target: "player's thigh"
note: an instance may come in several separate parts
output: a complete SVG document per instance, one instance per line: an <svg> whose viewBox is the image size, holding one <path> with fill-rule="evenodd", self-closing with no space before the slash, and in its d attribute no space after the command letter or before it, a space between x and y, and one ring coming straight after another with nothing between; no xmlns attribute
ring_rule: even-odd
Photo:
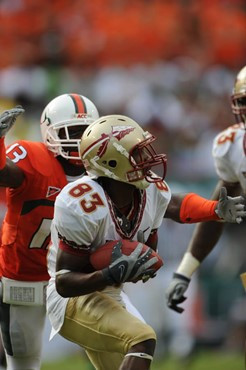
<svg viewBox="0 0 246 370"><path fill-rule="evenodd" d="M87 355L90 361L95 368L97 370L118 370L124 358L124 355L120 353L99 352L97 351L86 350Z"/></svg>
<svg viewBox="0 0 246 370"><path fill-rule="evenodd" d="M4 348L8 355L13 356L20 356L39 355L42 347L42 336L44 328L46 312L45 306L36 306L12 305L1 303L0 306L0 322Z"/></svg>
<svg viewBox="0 0 246 370"><path fill-rule="evenodd" d="M84 296L69 299L66 311L64 323L59 333L69 340L78 344L86 349L95 351L114 352L125 354L131 346L149 339L156 339L156 335L152 328L131 314L123 307L119 303L103 293L95 292L95 293Z"/></svg>
<svg viewBox="0 0 246 370"><path fill-rule="evenodd" d="M132 303L130 299L127 294L123 291L121 293L121 297L124 303L126 310L133 315L143 322L145 322L144 318L143 317L137 309Z"/></svg>

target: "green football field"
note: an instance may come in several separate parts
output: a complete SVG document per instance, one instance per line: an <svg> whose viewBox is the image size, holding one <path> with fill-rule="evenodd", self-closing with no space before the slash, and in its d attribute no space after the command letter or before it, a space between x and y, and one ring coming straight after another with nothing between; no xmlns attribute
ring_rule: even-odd
<svg viewBox="0 0 246 370"><path fill-rule="evenodd" d="M230 354L222 352L202 352L194 355L191 359L184 361L179 361L172 358L163 359L162 361L154 361L152 365L152 370L245 370L244 359L244 354ZM48 363L44 363L41 370L95 370L81 355L75 355L60 360L56 362Z"/></svg>

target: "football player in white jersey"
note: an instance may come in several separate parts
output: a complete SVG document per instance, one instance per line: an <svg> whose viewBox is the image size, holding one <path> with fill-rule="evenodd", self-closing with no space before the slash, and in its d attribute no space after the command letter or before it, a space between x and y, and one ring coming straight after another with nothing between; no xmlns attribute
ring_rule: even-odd
<svg viewBox="0 0 246 370"><path fill-rule="evenodd" d="M168 217L179 222L197 222L201 220L215 220L224 219L231 222L239 222L246 214L241 203L241 197L229 198L223 190L219 202L207 200L192 193L181 195L172 195L169 186L163 181L166 173L166 155L156 153L152 145L155 138L130 118L118 115L111 115L99 118L84 132L81 142L81 154L83 163L88 175L66 186L57 197L51 231L51 243L48 254L48 269L51 277L47 290L47 312L53 328L51 337L57 333L83 347L95 368L99 370L134 369L149 369L155 348L156 334L152 328L127 310L121 295L122 283L144 278L153 277L152 265L156 262L155 258L147 259L152 249L157 249L157 231L164 217ZM90 254L108 241L119 241L120 239L139 240L139 246L135 253L128 256L122 254L117 242L112 255L111 264L103 270L95 271L90 263ZM140 255L143 242L149 247L144 257ZM121 271L122 263L125 267L125 274ZM154 166L159 175L151 171Z"/></svg>
<svg viewBox="0 0 246 370"><path fill-rule="evenodd" d="M214 160L216 170L219 180L213 194L212 199L218 199L219 195L219 188L226 187L228 194L232 196L240 194L246 194L246 130L246 66L244 66L238 74L235 82L231 99L232 112L234 113L237 123L229 127L217 135L214 139L212 153ZM183 312L183 308L178 305L186 299L184 295L189 285L192 275L197 269L206 256L213 250L221 235L225 224L222 222L199 223L195 229L187 250L183 258L168 287L166 294L168 306L178 312ZM246 273L241 275L244 287L246 290Z"/></svg>

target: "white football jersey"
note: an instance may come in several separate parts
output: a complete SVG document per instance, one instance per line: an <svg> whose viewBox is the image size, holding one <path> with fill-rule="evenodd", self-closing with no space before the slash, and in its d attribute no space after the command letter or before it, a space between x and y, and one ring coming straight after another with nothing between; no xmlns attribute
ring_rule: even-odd
<svg viewBox="0 0 246 370"><path fill-rule="evenodd" d="M212 153L213 155L216 171L219 177L223 180L227 182L239 182L244 192L246 193L246 158L243 147L243 141L245 132L244 128L242 124L236 124L229 127L217 135L214 140Z"/></svg>
<svg viewBox="0 0 246 370"><path fill-rule="evenodd" d="M51 229L51 244L48 254L48 270L51 277L47 291L47 309L51 323L56 333L62 325L66 306L68 299L62 297L56 292L55 285L56 256L59 245L58 233L70 243L76 250L88 247L92 252L110 240L118 240L124 238L137 240L138 233L141 229L144 235L144 240L147 241L152 229L157 229L161 224L171 197L171 190L165 182L160 182L156 184L150 184L148 188L142 192L142 196L137 215L132 229L128 234L123 232L121 226L122 220L117 217L113 210L113 205L100 184L93 180L89 176L85 176L65 186L56 199L55 206L54 217ZM120 300L120 292L119 288L109 287L103 291L116 299Z"/></svg>

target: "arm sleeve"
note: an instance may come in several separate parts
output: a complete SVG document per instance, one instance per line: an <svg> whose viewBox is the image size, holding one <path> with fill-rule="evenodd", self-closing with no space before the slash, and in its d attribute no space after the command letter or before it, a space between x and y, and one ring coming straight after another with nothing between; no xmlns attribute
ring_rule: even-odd
<svg viewBox="0 0 246 370"><path fill-rule="evenodd" d="M186 223L195 223L205 221L220 220L215 211L218 201L208 200L194 193L189 193L183 198L180 209L180 218L181 222Z"/></svg>

